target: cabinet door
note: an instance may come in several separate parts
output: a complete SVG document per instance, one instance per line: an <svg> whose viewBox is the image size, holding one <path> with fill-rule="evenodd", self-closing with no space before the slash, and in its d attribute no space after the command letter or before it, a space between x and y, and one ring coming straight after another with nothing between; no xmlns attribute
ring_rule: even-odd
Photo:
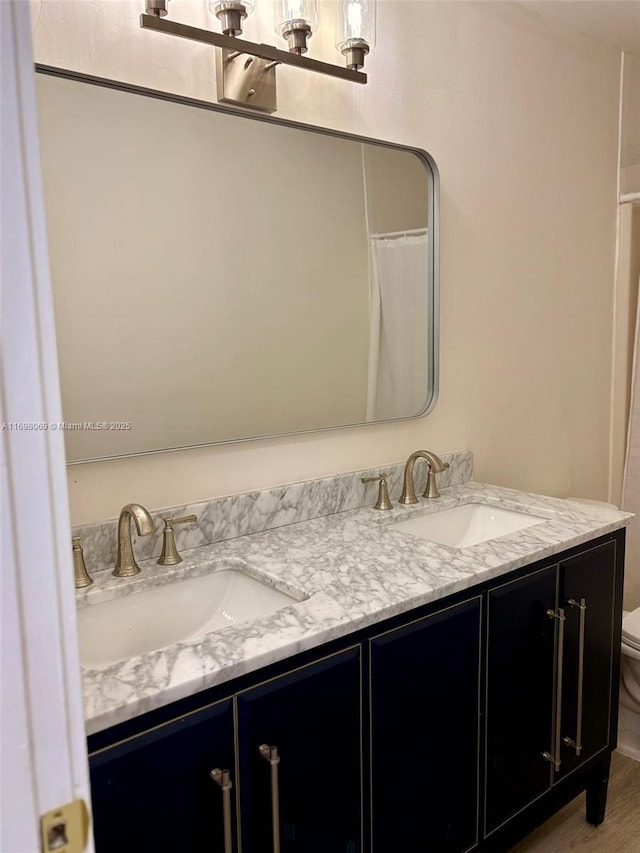
<svg viewBox="0 0 640 853"><path fill-rule="evenodd" d="M241 840L243 853L273 853L274 822L279 822L280 850L284 853L357 853L362 850L361 677L360 650L357 646L264 683L237 695L240 788ZM262 745L277 749L279 763L273 766L258 750Z"/></svg>
<svg viewBox="0 0 640 853"><path fill-rule="evenodd" d="M555 566L496 587L488 592L486 744L486 831L490 832L549 788L551 784L552 765L542 756L546 752L552 752L552 731L554 688L555 621L547 616L547 610L554 610L556 604L557 570Z"/></svg>
<svg viewBox="0 0 640 853"><path fill-rule="evenodd" d="M612 685L614 598L616 542L608 542L584 552L560 564L561 603L565 610L564 653L561 731L562 736L560 778L608 745Z"/></svg>
<svg viewBox="0 0 640 853"><path fill-rule="evenodd" d="M415 853L428 850L455 853L471 848L477 837L478 809L478 768L481 598L475 598L374 638L370 642L371 666L371 740L372 848L375 853Z"/></svg>
<svg viewBox="0 0 640 853"><path fill-rule="evenodd" d="M156 853L183 851L208 853L225 850L222 791L210 777L210 772L217 768L234 772L233 712L232 700L226 700L90 755L90 767L94 828L97 853L139 853L146 850Z"/></svg>

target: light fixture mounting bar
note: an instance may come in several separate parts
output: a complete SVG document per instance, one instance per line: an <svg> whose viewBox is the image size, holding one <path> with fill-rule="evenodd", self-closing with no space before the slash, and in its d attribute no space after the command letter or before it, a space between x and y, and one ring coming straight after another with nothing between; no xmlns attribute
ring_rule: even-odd
<svg viewBox="0 0 640 853"><path fill-rule="evenodd" d="M143 13L139 16L141 28L155 31L223 48L231 51L258 57L278 63L285 64L362 84L367 83L367 74L278 49L270 45L260 44L225 35L208 30L194 27Z"/></svg>

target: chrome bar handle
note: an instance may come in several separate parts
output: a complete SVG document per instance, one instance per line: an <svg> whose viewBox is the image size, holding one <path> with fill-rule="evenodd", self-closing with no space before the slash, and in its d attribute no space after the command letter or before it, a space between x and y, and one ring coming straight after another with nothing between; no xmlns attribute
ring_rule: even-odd
<svg viewBox="0 0 640 853"><path fill-rule="evenodd" d="M585 632L586 622L586 599L583 597L578 600L574 599L568 599L567 604L574 608L578 608L580 612L579 617L579 640L578 663L578 680L576 736L574 741L571 737L562 738L565 745L575 748L576 756L580 756L582 751L582 729L583 707L584 663Z"/></svg>
<svg viewBox="0 0 640 853"><path fill-rule="evenodd" d="M272 814L273 853L280 853L280 827L279 802L278 765L280 761L277 746L270 746L266 744L259 745L258 751L261 757L268 761L271 767L271 792Z"/></svg>
<svg viewBox="0 0 640 853"><path fill-rule="evenodd" d="M223 814L224 836L224 853L232 853L232 835L231 812L231 795L232 783L229 771L217 768L211 771L210 776L216 784L220 787L222 792Z"/></svg>
<svg viewBox="0 0 640 853"><path fill-rule="evenodd" d="M553 754L547 752L543 753L543 757L548 761L553 763L555 771L559 771L561 764L561 727L562 705L563 669L564 646L565 610L559 607L557 611L550 609L545 612L549 618L558 620L557 659L557 682L555 716L554 746L554 750Z"/></svg>

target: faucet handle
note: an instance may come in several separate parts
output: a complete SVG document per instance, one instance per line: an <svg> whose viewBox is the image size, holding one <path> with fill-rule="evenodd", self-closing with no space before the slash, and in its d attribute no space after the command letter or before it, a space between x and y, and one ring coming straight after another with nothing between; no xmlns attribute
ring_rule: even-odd
<svg viewBox="0 0 640 853"><path fill-rule="evenodd" d="M174 565L179 563L183 560L176 547L174 531L174 525L197 522L197 517L194 513L187 516L178 518L170 517L163 518L164 523L163 538L163 546L161 555L157 561L158 565Z"/></svg>
<svg viewBox="0 0 640 853"><path fill-rule="evenodd" d="M171 517L162 518L165 523L165 527L188 523L193 523L197 521L197 515L193 514L189 514L191 515L177 518Z"/></svg>
<svg viewBox="0 0 640 853"><path fill-rule="evenodd" d="M440 497L440 493L436 481L436 474L442 472L450 467L449 463L443 462L440 459L441 466L438 470L434 470L434 466L430 465L428 471L426 487L422 497L431 499Z"/></svg>
<svg viewBox="0 0 640 853"><path fill-rule="evenodd" d="M379 488L377 501L374 505L374 509L383 510L389 510L393 508L389 497L387 481L388 475L387 473L382 473L376 476L360 478L363 484L367 484L375 482L379 482Z"/></svg>
<svg viewBox="0 0 640 853"><path fill-rule="evenodd" d="M82 548L80 537L72 537L72 550L74 570L75 586L76 589L83 588L93 584L93 580L87 571Z"/></svg>

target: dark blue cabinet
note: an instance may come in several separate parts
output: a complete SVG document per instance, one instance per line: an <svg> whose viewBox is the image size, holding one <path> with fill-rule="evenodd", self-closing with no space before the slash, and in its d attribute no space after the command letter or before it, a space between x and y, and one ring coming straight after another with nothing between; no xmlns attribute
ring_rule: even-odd
<svg viewBox="0 0 640 853"><path fill-rule="evenodd" d="M139 853L148 849L160 853L219 853L242 849L243 853L270 853L277 848L284 853L362 853L362 822L361 649L360 644L237 693L236 727L234 723L234 699L224 700L90 754L90 762L96 853ZM227 771L233 787L225 792L210 776L213 770ZM273 766L258 752L261 745L277 749L279 762ZM274 847L274 824L280 847ZM228 817L225 822L225 793ZM240 814L236 820L236 803Z"/></svg>
<svg viewBox="0 0 640 853"><path fill-rule="evenodd" d="M490 591L488 597L486 744L487 749L486 804L486 828L490 832L551 787L551 765L543 756L553 750L552 737L555 645L555 623L546 613L556 607L556 566L501 584Z"/></svg>
<svg viewBox="0 0 640 853"><path fill-rule="evenodd" d="M607 542L560 563L560 600L564 605L565 619L561 727L561 765L557 775L558 779L570 773L610 744L610 690L602 689L612 684L614 652L615 566L616 542Z"/></svg>
<svg viewBox="0 0 640 853"><path fill-rule="evenodd" d="M242 692L237 695L242 853L272 853L274 832L279 836L281 853L362 853L362 765L360 645ZM273 805L276 796L279 815L274 818ZM269 763L275 749L277 753L277 764Z"/></svg>
<svg viewBox="0 0 640 853"><path fill-rule="evenodd" d="M584 549L546 568L495 586L488 593L485 817L488 836L566 779L590 764L594 779L587 782L587 820L596 824L603 820L610 753L615 746L616 704L620 635L623 541L615 539Z"/></svg>
<svg viewBox="0 0 640 853"><path fill-rule="evenodd" d="M210 777L212 769L235 770L232 700L224 700L92 754L90 760L94 830L97 853L140 853L147 850L161 853L225 851L222 790ZM232 826L233 833L233 798L231 798Z"/></svg>
<svg viewBox="0 0 640 853"><path fill-rule="evenodd" d="M373 853L415 853L432 850L441 853L460 853L471 848L477 839L479 750L481 597L477 597L371 639L371 816Z"/></svg>

